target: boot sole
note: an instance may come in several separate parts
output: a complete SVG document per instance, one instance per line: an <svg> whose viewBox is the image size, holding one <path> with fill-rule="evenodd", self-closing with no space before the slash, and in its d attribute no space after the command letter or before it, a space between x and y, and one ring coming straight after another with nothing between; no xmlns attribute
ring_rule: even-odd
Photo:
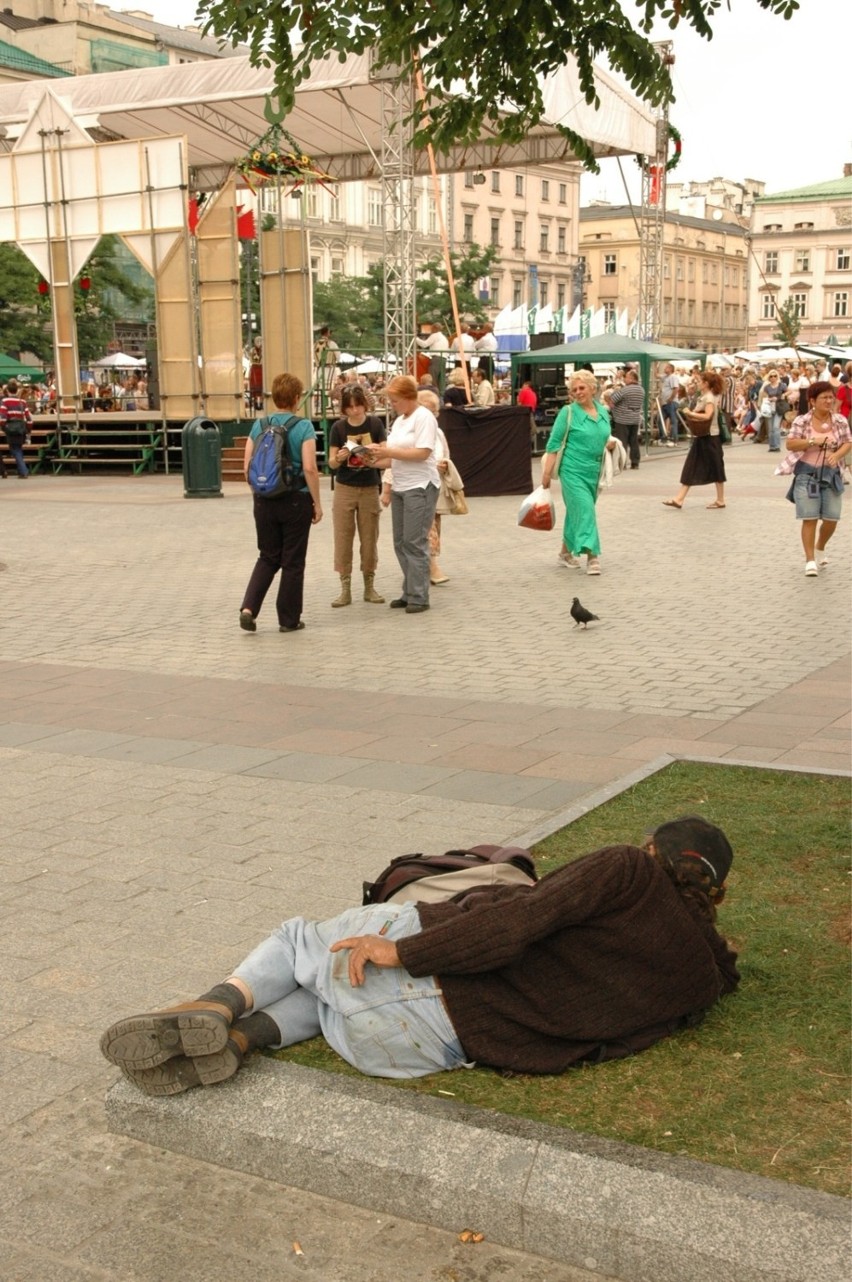
<svg viewBox="0 0 852 1282"><path fill-rule="evenodd" d="M146 1094L157 1097L172 1096L200 1086L208 1086L220 1083L234 1076L242 1064L242 1055L227 1045L224 1050L195 1059L179 1056L152 1068L141 1070L134 1070L121 1066L125 1077Z"/></svg>
<svg viewBox="0 0 852 1282"><path fill-rule="evenodd" d="M225 1017L213 1011L197 1011L169 1014L151 1014L127 1018L113 1025L104 1033L100 1041L101 1053L111 1062L128 1071L150 1070L177 1056L210 1056L225 1049L231 1024Z"/></svg>

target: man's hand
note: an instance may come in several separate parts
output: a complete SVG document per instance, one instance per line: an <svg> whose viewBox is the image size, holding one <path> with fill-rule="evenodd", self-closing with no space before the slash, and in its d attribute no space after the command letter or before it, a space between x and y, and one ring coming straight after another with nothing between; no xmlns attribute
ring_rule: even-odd
<svg viewBox="0 0 852 1282"><path fill-rule="evenodd" d="M352 937L338 941L331 945L330 951L337 952L346 949L350 950L348 965L350 984L354 987L362 985L364 981L366 963L371 962L378 967L400 967L400 962L395 943L378 935Z"/></svg>

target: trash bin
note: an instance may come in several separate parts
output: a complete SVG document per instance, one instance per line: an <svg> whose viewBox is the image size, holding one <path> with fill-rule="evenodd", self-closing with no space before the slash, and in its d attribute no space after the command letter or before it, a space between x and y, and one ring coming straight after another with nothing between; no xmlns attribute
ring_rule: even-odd
<svg viewBox="0 0 852 1282"><path fill-rule="evenodd" d="M181 432L182 464L185 497L222 497L221 478L221 438L218 425L206 417L198 416L186 422Z"/></svg>

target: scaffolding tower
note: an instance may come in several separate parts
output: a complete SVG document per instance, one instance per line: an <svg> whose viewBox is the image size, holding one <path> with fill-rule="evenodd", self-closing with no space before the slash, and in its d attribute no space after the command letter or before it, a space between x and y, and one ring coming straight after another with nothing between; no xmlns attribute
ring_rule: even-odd
<svg viewBox="0 0 852 1282"><path fill-rule="evenodd" d="M662 298L664 235L666 197L666 168L668 156L669 132L668 102L664 102L657 110L655 155L642 157L642 181L639 235L640 261L638 337L646 342L659 340L662 321ZM663 41L654 45L663 67L674 65L673 45L671 41Z"/></svg>
<svg viewBox="0 0 852 1282"><path fill-rule="evenodd" d="M381 102L382 117L381 174L383 220L384 297L386 351L396 359L395 369L401 373L414 368L416 292L416 261L415 244L416 216L413 142L414 80L411 74L401 76L393 69L384 69L376 74L382 85Z"/></svg>

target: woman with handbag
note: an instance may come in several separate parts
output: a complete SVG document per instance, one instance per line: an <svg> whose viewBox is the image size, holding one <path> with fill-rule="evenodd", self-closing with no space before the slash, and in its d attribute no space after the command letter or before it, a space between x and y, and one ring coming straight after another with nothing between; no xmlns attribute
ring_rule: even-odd
<svg viewBox="0 0 852 1282"><path fill-rule="evenodd" d="M442 543L442 516L446 514L462 514L457 496L463 492L450 486L450 479L459 483L461 479L450 459L449 448L445 434L438 426L435 454L440 480L440 491L432 524L429 533L430 571L430 584L442 585L451 581L439 565ZM440 401L436 393L428 389L422 389L417 396L418 402L432 412L437 417L440 410Z"/></svg>
<svg viewBox="0 0 852 1282"><path fill-rule="evenodd" d="M716 500L707 505L708 509L725 509L724 486L726 479L719 420L719 403L723 386L721 376L712 369L706 369L700 375L701 390L694 409L685 415L693 438L680 478L680 489L674 498L663 501L663 505L680 510L691 487L714 484L716 489Z"/></svg>
<svg viewBox="0 0 852 1282"><path fill-rule="evenodd" d="M570 405L561 408L553 425L542 461L541 487L548 490L554 475L558 474L566 510L563 534L564 551L559 555L563 563L573 567L581 567L580 555L587 555L586 570L588 575L600 575L600 544L595 507L605 449L615 449L617 442L611 435L609 411L596 399L597 381L593 373L576 369L569 381Z"/></svg>
<svg viewBox="0 0 852 1282"><path fill-rule="evenodd" d="M801 537L806 560L805 573L806 577L817 577L820 568L828 565L827 544L833 535L841 515L844 488L842 472L843 462L852 448L852 432L846 419L837 410L835 390L829 381L817 381L809 387L810 411L796 419L790 429L787 442L789 452L779 471L793 471L794 479L787 496L796 505L796 517L801 523Z"/></svg>

